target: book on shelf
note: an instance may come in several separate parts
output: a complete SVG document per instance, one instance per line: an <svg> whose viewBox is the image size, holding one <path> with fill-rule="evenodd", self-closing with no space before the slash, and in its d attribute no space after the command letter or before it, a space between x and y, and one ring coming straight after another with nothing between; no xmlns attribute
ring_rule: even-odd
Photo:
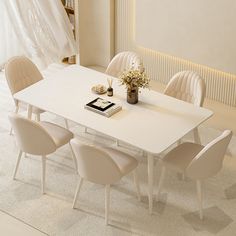
<svg viewBox="0 0 236 236"><path fill-rule="evenodd" d="M65 7L67 7L73 9L74 7L74 0L65 0Z"/></svg>
<svg viewBox="0 0 236 236"><path fill-rule="evenodd" d="M112 102L99 97L90 102L85 105L84 108L95 112L104 116L109 117L121 110L122 108L121 106Z"/></svg>

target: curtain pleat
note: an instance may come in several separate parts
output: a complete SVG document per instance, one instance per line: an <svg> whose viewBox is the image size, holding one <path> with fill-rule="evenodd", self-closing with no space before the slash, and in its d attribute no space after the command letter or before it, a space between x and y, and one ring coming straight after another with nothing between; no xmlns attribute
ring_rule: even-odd
<svg viewBox="0 0 236 236"><path fill-rule="evenodd" d="M3 27L0 28L0 65L5 63L10 57L17 55L25 55L32 59L41 69L52 63L59 62L65 57L68 57L77 53L77 49L72 30L72 27L62 4L60 0L0 0L0 13L3 12Z"/></svg>

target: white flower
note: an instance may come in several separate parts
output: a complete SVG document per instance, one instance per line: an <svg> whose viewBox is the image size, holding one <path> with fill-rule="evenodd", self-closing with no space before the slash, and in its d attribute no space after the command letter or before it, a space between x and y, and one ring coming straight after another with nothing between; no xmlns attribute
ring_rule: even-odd
<svg viewBox="0 0 236 236"><path fill-rule="evenodd" d="M131 69L127 71L124 71L119 78L121 85L125 85L128 91L138 88L148 88L150 80L144 71L144 69L140 70L141 69L133 69L133 67L131 67Z"/></svg>

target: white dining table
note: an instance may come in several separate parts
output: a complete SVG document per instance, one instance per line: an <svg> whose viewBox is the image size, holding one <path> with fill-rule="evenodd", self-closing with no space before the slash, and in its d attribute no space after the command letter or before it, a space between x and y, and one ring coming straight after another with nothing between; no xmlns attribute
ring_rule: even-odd
<svg viewBox="0 0 236 236"><path fill-rule="evenodd" d="M142 90L139 94L139 102L136 104L128 104L126 100L126 90L124 86L120 86L118 78L113 78L114 97L94 94L91 89L94 85L99 84L107 85L107 78L111 78L111 76L77 65L71 65L47 78L42 80L19 92L14 95L15 99L28 104L28 108L29 119L31 116L33 106L58 115L72 121L85 127L90 128L117 140L121 141L143 150L146 154L148 161L147 167L148 169L148 188L149 212L152 213L153 203L153 173L154 157L160 154L174 144L188 133L212 116L213 112L204 108L195 106L189 103L170 97L149 89ZM84 109L84 105L98 97L100 97L121 105L122 110L108 118L94 112Z"/></svg>

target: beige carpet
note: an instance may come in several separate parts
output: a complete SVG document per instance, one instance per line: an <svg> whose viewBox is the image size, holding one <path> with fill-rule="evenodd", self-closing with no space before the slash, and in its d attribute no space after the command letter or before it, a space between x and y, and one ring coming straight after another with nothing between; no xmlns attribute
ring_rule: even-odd
<svg viewBox="0 0 236 236"><path fill-rule="evenodd" d="M153 215L148 215L147 186L147 171L146 160L137 149L131 151L140 161L138 172L141 181L142 201L138 202L136 198L135 191L131 176L127 177L112 187L111 194L110 225L104 226L104 187L86 182L82 188L78 204L78 209L74 211L71 207L77 180L67 145L48 158L47 167L46 187L47 194L43 196L40 193L40 183L41 163L38 157L30 156L21 160L16 182L11 179L18 151L13 136L9 135L9 124L7 116L13 109L13 104L5 81L1 73L0 78L0 165L0 209L49 235L171 235L180 236L201 235L216 235L227 236L236 235L236 157L236 137L232 141L222 171L216 176L205 182L204 187L204 207L205 219L200 221L197 214L197 206L195 184L190 180L182 181L179 174L168 172L163 188L160 202L155 202ZM114 142L101 137L83 133L83 128L71 123L72 130L82 139L94 143L114 145ZM201 127L200 132L204 144L218 135L219 131L206 127ZM42 118L64 125L63 119L46 113ZM159 177L159 165L156 161L155 172L155 185Z"/></svg>

